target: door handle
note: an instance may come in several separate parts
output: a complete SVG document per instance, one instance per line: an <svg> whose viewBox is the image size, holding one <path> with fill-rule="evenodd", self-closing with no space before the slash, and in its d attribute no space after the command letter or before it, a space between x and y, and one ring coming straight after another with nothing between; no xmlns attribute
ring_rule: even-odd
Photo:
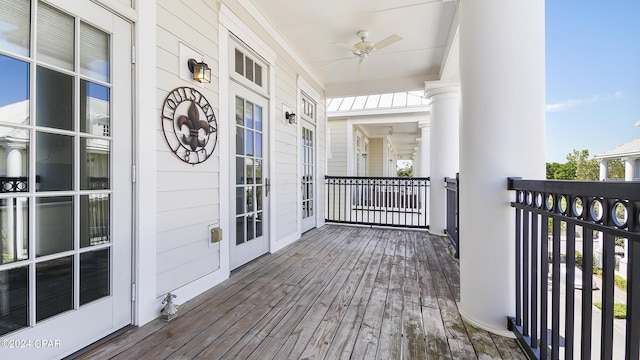
<svg viewBox="0 0 640 360"><path fill-rule="evenodd" d="M265 178L265 197L268 197L270 190L270 182L269 178Z"/></svg>

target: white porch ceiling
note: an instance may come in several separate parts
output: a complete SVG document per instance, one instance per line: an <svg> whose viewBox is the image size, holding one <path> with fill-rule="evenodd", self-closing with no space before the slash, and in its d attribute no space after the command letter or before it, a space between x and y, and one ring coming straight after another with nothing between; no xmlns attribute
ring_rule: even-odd
<svg viewBox="0 0 640 360"><path fill-rule="evenodd" d="M296 0L251 0L323 83L326 97L361 95L423 89L425 81L457 79L457 10L455 1L447 0ZM331 63L339 59L352 56L349 50L336 46L337 42L353 45L360 40L356 33L360 30L367 30L369 34L368 41L377 42L392 34L398 34L403 39L371 54L366 61L366 70L357 75L357 58Z"/></svg>

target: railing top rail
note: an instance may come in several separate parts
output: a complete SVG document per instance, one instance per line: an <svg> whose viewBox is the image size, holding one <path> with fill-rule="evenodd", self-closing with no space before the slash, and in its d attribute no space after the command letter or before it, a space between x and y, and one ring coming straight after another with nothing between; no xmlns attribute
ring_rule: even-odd
<svg viewBox="0 0 640 360"><path fill-rule="evenodd" d="M591 181L550 180L524 180L520 178L510 177L508 180L508 190L525 191L531 191L543 193L570 195L612 199L622 199L632 201L640 201L640 181L611 182Z"/></svg>
<svg viewBox="0 0 640 360"><path fill-rule="evenodd" d="M382 180L387 180L391 179L396 180L400 179L401 180L425 180L430 181L430 177L375 177L353 176L335 176L325 175L325 179L361 179Z"/></svg>

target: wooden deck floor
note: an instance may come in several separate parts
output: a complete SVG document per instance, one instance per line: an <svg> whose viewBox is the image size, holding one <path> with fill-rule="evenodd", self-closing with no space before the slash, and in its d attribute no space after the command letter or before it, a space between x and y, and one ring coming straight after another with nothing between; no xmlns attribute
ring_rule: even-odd
<svg viewBox="0 0 640 360"><path fill-rule="evenodd" d="M500 337L475 328L461 320L456 304L459 294L459 270L457 262L448 254L446 242L441 238L421 232L328 225L304 235L302 240L274 254L264 256L233 272L228 280L181 306L177 318L168 323L156 320L142 327L132 329L82 357L86 359L382 359L526 359L514 340Z"/></svg>

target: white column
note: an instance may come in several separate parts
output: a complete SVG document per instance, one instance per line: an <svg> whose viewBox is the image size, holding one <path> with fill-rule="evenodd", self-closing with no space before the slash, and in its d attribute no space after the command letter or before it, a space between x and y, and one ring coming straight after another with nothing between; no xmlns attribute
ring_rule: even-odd
<svg viewBox="0 0 640 360"><path fill-rule="evenodd" d="M414 147L414 154L415 154L414 158L413 173L414 177L419 177L421 173L421 163L422 163L420 146L418 145Z"/></svg>
<svg viewBox="0 0 640 360"><path fill-rule="evenodd" d="M430 171L431 180L430 185L430 208L429 223L431 232L437 234L443 234L446 227L446 185L444 181L444 177L454 177L459 170L459 132L460 100L458 87L445 87L428 91L425 96L430 100L431 112L430 130L431 134Z"/></svg>
<svg viewBox="0 0 640 360"><path fill-rule="evenodd" d="M599 166L599 179L600 181L604 181L607 180L608 176L608 160L606 159L600 159Z"/></svg>
<svg viewBox="0 0 640 360"><path fill-rule="evenodd" d="M634 177L635 171L635 159L630 158L626 158L624 159L625 167L625 181L632 181Z"/></svg>
<svg viewBox="0 0 640 360"><path fill-rule="evenodd" d="M509 206L515 195L507 190L507 178L511 176L527 179L545 179L545 8L542 0L461 0L459 4L460 34L460 87L461 91L460 158L460 270L461 299L459 305L460 312L465 319L476 326L501 335L514 336L506 328L506 317L515 315L515 244L514 210Z"/></svg>
<svg viewBox="0 0 640 360"><path fill-rule="evenodd" d="M420 162L419 173L417 173L417 177L427 177L431 175L429 174L430 168L430 128L429 123L425 122L420 122L419 125L420 132L421 134L419 142L419 147L418 151L420 152Z"/></svg>

